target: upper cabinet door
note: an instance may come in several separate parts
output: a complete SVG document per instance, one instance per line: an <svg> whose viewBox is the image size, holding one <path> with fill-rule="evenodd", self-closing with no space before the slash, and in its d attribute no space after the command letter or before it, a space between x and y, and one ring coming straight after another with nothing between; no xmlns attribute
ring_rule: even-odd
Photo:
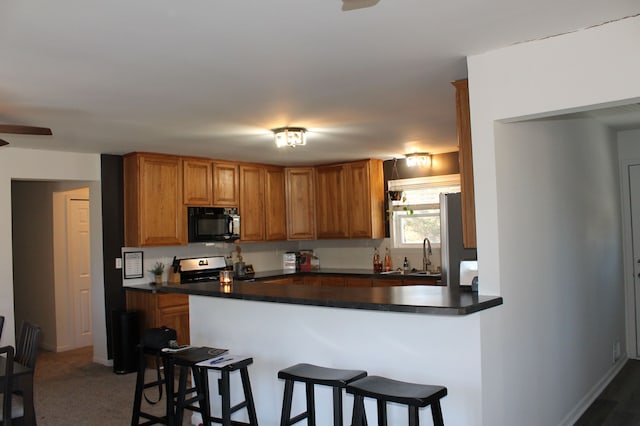
<svg viewBox="0 0 640 426"><path fill-rule="evenodd" d="M124 156L125 236L125 245L130 246L147 246L180 245L186 244L186 209L183 205L182 182L183 175L182 162L179 157L156 154L147 154L135 153Z"/></svg>
<svg viewBox="0 0 640 426"><path fill-rule="evenodd" d="M217 207L239 207L239 188L238 165L234 163L218 162L217 161L213 163L213 205Z"/></svg>
<svg viewBox="0 0 640 426"><path fill-rule="evenodd" d="M189 158L183 160L183 199L185 205L204 206L208 206L212 205L212 183L213 179L212 168L212 161L204 159L193 159Z"/></svg>
<svg viewBox="0 0 640 426"><path fill-rule="evenodd" d="M264 241L265 237L264 192L265 187L264 180L264 168L252 165L240 165L240 199L239 212L241 219L241 224L240 228L241 232L240 239L242 242L255 241Z"/></svg>
<svg viewBox="0 0 640 426"><path fill-rule="evenodd" d="M315 225L316 212L315 205L315 175L313 167L286 168L286 191L287 213L287 236L289 240L312 240L316 238Z"/></svg>
<svg viewBox="0 0 640 426"><path fill-rule="evenodd" d="M452 83L456 89L456 101L457 131L459 146L459 162L461 186L463 231L463 244L465 248L476 248L476 222L472 147L470 120L468 79L456 81Z"/></svg>
<svg viewBox="0 0 640 426"><path fill-rule="evenodd" d="M285 184L285 173L283 167L265 167L265 190L262 195L264 198L265 212L265 239L269 241L278 240L286 240L287 236L286 217Z"/></svg>
<svg viewBox="0 0 640 426"><path fill-rule="evenodd" d="M316 222L317 238L323 239L344 238L349 238L347 193L352 190L347 188L346 166L341 164L340 165L320 166L316 168Z"/></svg>
<svg viewBox="0 0 640 426"><path fill-rule="evenodd" d="M349 238L384 238L384 184L382 168L382 162L378 160L367 160L348 164L348 181L349 195L348 199L349 207Z"/></svg>

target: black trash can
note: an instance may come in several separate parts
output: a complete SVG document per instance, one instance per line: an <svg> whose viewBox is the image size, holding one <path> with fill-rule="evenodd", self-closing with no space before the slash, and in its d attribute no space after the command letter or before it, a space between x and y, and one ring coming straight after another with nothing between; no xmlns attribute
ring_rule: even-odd
<svg viewBox="0 0 640 426"><path fill-rule="evenodd" d="M139 312L118 310L112 312L112 338L113 360L113 371L117 374L124 374L137 371L137 360L136 345L140 342L139 327Z"/></svg>

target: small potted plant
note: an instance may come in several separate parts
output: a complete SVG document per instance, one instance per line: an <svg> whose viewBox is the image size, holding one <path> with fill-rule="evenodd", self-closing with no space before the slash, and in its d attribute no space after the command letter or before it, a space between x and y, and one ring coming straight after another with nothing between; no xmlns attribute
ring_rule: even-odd
<svg viewBox="0 0 640 426"><path fill-rule="evenodd" d="M153 268L149 270L154 276L154 281L157 285L158 284L162 283L162 278L164 270L164 264L160 262L156 262Z"/></svg>

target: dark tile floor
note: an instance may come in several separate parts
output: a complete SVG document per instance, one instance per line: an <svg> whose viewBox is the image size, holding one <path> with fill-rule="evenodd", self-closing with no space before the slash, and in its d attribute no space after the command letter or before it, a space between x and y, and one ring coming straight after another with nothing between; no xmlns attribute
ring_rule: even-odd
<svg viewBox="0 0 640 426"><path fill-rule="evenodd" d="M605 389L601 394L575 424L577 426L606 426L636 426L640 425L640 360L628 360L620 372Z"/></svg>

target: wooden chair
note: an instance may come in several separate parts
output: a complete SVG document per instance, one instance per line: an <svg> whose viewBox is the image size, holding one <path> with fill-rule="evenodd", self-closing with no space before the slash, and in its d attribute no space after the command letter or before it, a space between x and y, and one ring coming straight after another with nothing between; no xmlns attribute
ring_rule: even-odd
<svg viewBox="0 0 640 426"><path fill-rule="evenodd" d="M2 395L2 404L0 407L0 425L7 426L21 424L24 416L24 409L23 400L20 396L13 394L13 377L14 349L12 346L0 347L0 355L3 359L4 371L0 379L0 392Z"/></svg>
<svg viewBox="0 0 640 426"><path fill-rule="evenodd" d="M2 337L3 325L4 325L5 317L0 315L0 338Z"/></svg>
<svg viewBox="0 0 640 426"><path fill-rule="evenodd" d="M20 335L17 343L15 355L15 362L18 362L32 369L35 369L37 355L41 330L39 326L27 321L23 321L21 328Z"/></svg>

